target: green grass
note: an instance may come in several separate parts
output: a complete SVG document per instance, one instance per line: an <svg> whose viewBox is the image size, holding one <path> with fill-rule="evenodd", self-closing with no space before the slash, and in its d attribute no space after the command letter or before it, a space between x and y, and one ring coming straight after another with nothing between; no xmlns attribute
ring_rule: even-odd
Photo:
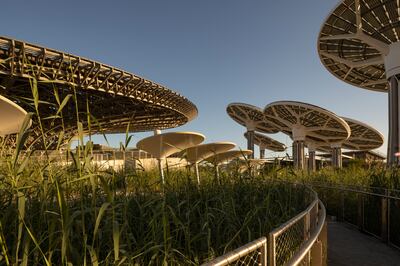
<svg viewBox="0 0 400 266"><path fill-rule="evenodd" d="M241 174L236 170L221 173L220 180L216 181L214 169L205 167L201 170L202 184L198 187L193 174L188 171L168 171L166 175L167 184L163 187L157 172L99 170L91 161L92 146L90 142L84 143L84 133L90 133L91 124L95 124L96 119L91 116L89 107L79 111L75 92L60 99L57 86L53 86L55 101L54 114L44 118L39 110L50 103L41 101L38 81L31 79L32 100L23 99L31 104L31 117L36 128L34 135L27 122L15 138L2 138L0 145L0 264L9 265L178 265L197 265L267 234L273 228L286 221L305 208L310 201L303 186L289 186L283 183ZM71 115L76 115L78 146L75 153L66 145L70 164L61 164L52 158L48 149L51 134L58 139L57 150L61 148L64 137L63 132L58 133L54 128L64 127L64 119L70 119ZM36 157L34 151L35 141L43 142L44 156ZM125 140L121 147L122 152L127 148L132 138L128 124ZM69 107L67 112L64 107L75 102L75 111Z"/></svg>

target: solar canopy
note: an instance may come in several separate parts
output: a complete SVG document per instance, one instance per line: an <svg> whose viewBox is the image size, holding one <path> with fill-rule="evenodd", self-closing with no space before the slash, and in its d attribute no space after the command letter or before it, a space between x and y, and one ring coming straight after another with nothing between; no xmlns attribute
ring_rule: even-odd
<svg viewBox="0 0 400 266"><path fill-rule="evenodd" d="M40 101L38 107L44 129L48 133L46 137L49 145L58 143L58 132L64 132L66 141L76 134L79 120L84 131L94 133L108 133L125 132L129 124L129 131L133 132L176 127L184 124L193 119L197 116L197 109L194 104L182 96L166 87L123 70L101 63L74 55L37 45L5 37L0 37L0 83L2 87L0 95L8 98L29 112L35 112L34 100L34 93ZM33 120L33 128L32 139L38 139L40 132L37 121ZM64 99L70 97L59 114L58 110ZM89 126L88 111L91 118L91 123ZM36 87L37 93L33 92Z"/></svg>

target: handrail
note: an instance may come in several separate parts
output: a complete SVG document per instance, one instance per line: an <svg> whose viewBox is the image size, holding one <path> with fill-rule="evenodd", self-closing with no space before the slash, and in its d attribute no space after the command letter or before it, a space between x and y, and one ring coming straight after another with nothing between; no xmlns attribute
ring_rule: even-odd
<svg viewBox="0 0 400 266"><path fill-rule="evenodd" d="M289 254L283 253L279 254L291 257L284 259L288 261L284 265L298 265L308 255L308 259L312 253L312 249L316 243L317 239L320 238L323 229L326 222L326 210L323 204L319 199L317 193L308 186L307 186L313 193L314 199L307 207L306 209L270 232L267 239L263 237L247 244L215 259L202 266L223 266L236 263L243 263L239 265L250 265L250 264L266 266L268 257L268 266L276 266L277 251L285 250L285 238L277 242L278 237L287 231L291 234L291 229L304 219L304 223L301 223L301 232L295 232L297 239L300 243L297 250L293 250L294 254L289 251ZM318 246L320 256L313 261L314 265L323 265L322 246L326 247L326 243ZM258 260L254 262L254 252L258 249L262 249L258 253ZM250 262L245 260L251 255ZM242 262L238 261L243 258ZM308 260L307 265L311 262ZM315 217L311 215L315 213ZM281 244L281 246L276 247Z"/></svg>
<svg viewBox="0 0 400 266"><path fill-rule="evenodd" d="M318 225L316 229L312 234L308 240L302 245L304 245L298 253L289 261L287 265L291 265L295 266L301 263L304 258L308 254L321 233L325 223L326 217L326 210L324 206L320 200L318 200L318 204L321 209L319 214L318 221Z"/></svg>
<svg viewBox="0 0 400 266"><path fill-rule="evenodd" d="M308 213L309 213L312 208L317 204L319 200L317 198L308 206L306 210L303 211L291 219L286 222L282 224L278 227L271 231L270 234L272 234L276 236L279 236L286 228L291 226L297 222L301 219Z"/></svg>
<svg viewBox="0 0 400 266"><path fill-rule="evenodd" d="M261 249L261 265L266 265L267 259L267 239L266 237L262 237L245 245L230 252L222 256L221 256L214 260L205 264L202 265L205 266L224 266L234 262L245 256L250 253L256 251L257 249Z"/></svg>
<svg viewBox="0 0 400 266"><path fill-rule="evenodd" d="M368 195L382 197L390 199L399 200L400 200L400 197L392 196L389 194L377 193L360 190L354 189L344 186L330 186L318 183L311 183L308 185L312 186L331 189L336 189L344 191L353 192ZM382 188L380 189L383 189L390 192L391 191L386 189ZM367 189L369 188L364 188Z"/></svg>

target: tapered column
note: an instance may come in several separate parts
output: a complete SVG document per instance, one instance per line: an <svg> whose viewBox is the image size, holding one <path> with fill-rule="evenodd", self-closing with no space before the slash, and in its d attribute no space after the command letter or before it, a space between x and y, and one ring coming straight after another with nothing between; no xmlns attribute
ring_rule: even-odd
<svg viewBox="0 0 400 266"><path fill-rule="evenodd" d="M390 166L399 166L399 159L398 155L399 151L399 125L400 127L399 118L399 93L398 82L397 77L393 76L389 78L390 87L389 88L388 98L389 128L388 144L387 159L387 164Z"/></svg>
<svg viewBox="0 0 400 266"><path fill-rule="evenodd" d="M254 159L254 143L255 131L253 130L248 130L247 133L247 149L252 151L252 154L248 155L249 160L250 159Z"/></svg>
<svg viewBox="0 0 400 266"><path fill-rule="evenodd" d="M342 154L341 147L339 146L333 146L332 149L332 166L335 168L342 168Z"/></svg>
<svg viewBox="0 0 400 266"><path fill-rule="evenodd" d="M315 172L316 170L316 157L315 159L316 154L315 150L310 150L309 148L308 156L309 154L308 161L308 170L311 172Z"/></svg>
<svg viewBox="0 0 400 266"><path fill-rule="evenodd" d="M260 147L260 159L264 159L265 157L265 148L261 146Z"/></svg>
<svg viewBox="0 0 400 266"><path fill-rule="evenodd" d="M305 162L304 161L304 141L302 140L297 140L293 142L293 148L292 146L294 168L301 170L304 169Z"/></svg>

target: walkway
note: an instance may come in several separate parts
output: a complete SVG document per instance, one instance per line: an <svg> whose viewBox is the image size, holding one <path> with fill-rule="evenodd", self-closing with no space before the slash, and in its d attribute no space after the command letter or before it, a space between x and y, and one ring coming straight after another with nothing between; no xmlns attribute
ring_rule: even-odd
<svg viewBox="0 0 400 266"><path fill-rule="evenodd" d="M365 234L359 232L355 229L343 223L335 222L328 222L328 266L381 266L396 266L400 265L400 251L390 247L378 240Z"/></svg>

